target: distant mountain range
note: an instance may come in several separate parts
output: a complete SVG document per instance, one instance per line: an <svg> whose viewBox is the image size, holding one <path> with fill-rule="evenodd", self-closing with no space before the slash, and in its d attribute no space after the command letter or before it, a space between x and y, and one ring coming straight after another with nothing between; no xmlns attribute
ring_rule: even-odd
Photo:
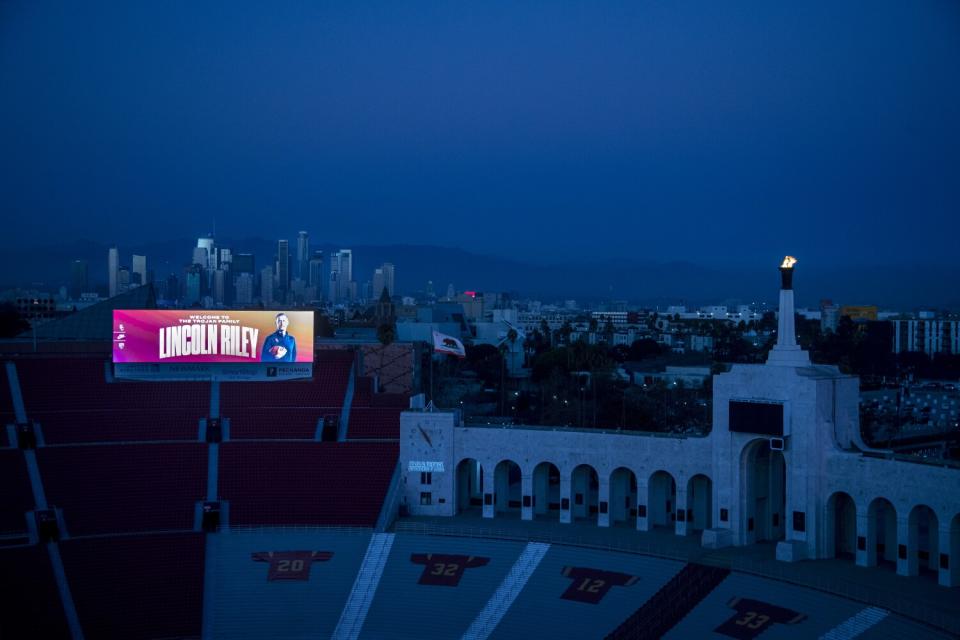
<svg viewBox="0 0 960 640"><path fill-rule="evenodd" d="M437 294L442 296L451 282L457 290L506 291L550 301L572 299L580 301L623 300L650 306L683 303L690 305L735 302L776 302L779 280L775 264L742 266L701 265L686 261L658 262L620 260L570 261L545 264L479 254L451 247L401 245L353 245L354 277L360 284L372 278L373 269L384 262L394 262L399 293L424 291L428 280L432 280ZM795 279L798 306L816 306L823 297L840 304L875 304L885 308L908 310L921 307L960 309L960 266L892 265L836 267L803 263L802 256ZM75 259L88 259L92 283L106 283L108 245L86 239L68 243L38 247L8 247L0 251L0 288L39 286L52 289L69 282L70 264ZM146 255L148 267L158 279L178 272L189 262L196 239L185 239L119 247L121 264L129 265L133 253ZM218 239L219 246L229 247L236 253L255 253L257 269L274 262L277 242L255 237L238 240ZM328 253L341 247L336 245L311 243L311 249ZM291 237L291 253L295 252L295 237Z"/></svg>

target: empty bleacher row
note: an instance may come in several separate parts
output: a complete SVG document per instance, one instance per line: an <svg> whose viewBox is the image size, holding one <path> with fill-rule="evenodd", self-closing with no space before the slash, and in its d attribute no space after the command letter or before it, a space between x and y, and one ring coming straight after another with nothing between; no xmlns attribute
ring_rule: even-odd
<svg viewBox="0 0 960 640"><path fill-rule="evenodd" d="M13 422L15 418L13 402L9 383L9 379L6 364L0 360L0 424L5 425Z"/></svg>
<svg viewBox="0 0 960 640"><path fill-rule="evenodd" d="M258 439L314 439L324 419L339 419L340 407L321 408L317 407L298 408L288 407L256 408L247 407L242 409L231 409L224 415L230 419L229 437L233 440Z"/></svg>
<svg viewBox="0 0 960 640"><path fill-rule="evenodd" d="M374 526L399 456L399 446L395 443L339 443L229 442L220 446L219 495L229 503L229 518L232 525L343 525Z"/></svg>
<svg viewBox="0 0 960 640"><path fill-rule="evenodd" d="M58 592L49 555L43 545L34 545L11 548L0 548L0 632L0 638L66 638L70 637L60 596Z"/></svg>
<svg viewBox="0 0 960 640"><path fill-rule="evenodd" d="M35 508L26 463L23 455L20 451L13 449L0 449L0 486L3 498L0 502L0 537L26 533L28 517L27 512Z"/></svg>
<svg viewBox="0 0 960 640"><path fill-rule="evenodd" d="M144 444L117 444L41 447L36 450L37 466L49 506L59 510L65 535L74 536L157 531L189 531L197 528L197 506L207 499L207 479L210 444L165 442ZM394 443L257 442L224 442L219 451L217 499L229 502L229 523L237 526L286 525L347 525L372 526L376 521L396 464L399 446ZM0 475L5 497L0 514L0 535L24 534L34 503L24 455L16 449L0 449Z"/></svg>
<svg viewBox="0 0 960 640"><path fill-rule="evenodd" d="M220 414L230 420L230 439L314 439L321 421L328 417L338 420L344 403L354 359L352 351L331 349L316 351L313 380L281 382L264 382L222 383Z"/></svg>
<svg viewBox="0 0 960 640"><path fill-rule="evenodd" d="M101 357L73 357L56 359L28 358L18 359L15 363L22 393L27 412L58 410L100 410L126 406L142 409L201 409L204 415L209 404L210 386L208 382L159 382L107 381L111 365Z"/></svg>
<svg viewBox="0 0 960 640"><path fill-rule="evenodd" d="M394 439L399 438L400 420L400 415L403 409L392 407L359 407L353 406L350 413L348 438L353 439Z"/></svg>
<svg viewBox="0 0 960 640"><path fill-rule="evenodd" d="M164 534L99 537L64 541L59 544L65 572L79 620L86 638L176 638L199 637L202 623L205 543L203 534L197 533Z"/></svg>
<svg viewBox="0 0 960 640"><path fill-rule="evenodd" d="M194 440L198 438L200 420L211 415L210 382L143 382L108 380L111 375L109 363L101 357L72 356L65 358L20 358L14 362L28 419L39 425L44 444L173 440ZM221 383L219 415L230 419L230 437L239 439L258 438L314 439L321 420L339 417L344 404L354 358L353 352L346 350L319 350L316 355L313 379L305 381ZM13 407L6 371L0 372L0 415L5 425L14 421Z"/></svg>
<svg viewBox="0 0 960 640"><path fill-rule="evenodd" d="M124 532L190 530L194 528L196 505L206 497L207 445L200 443L162 443L158 444L39 447L37 451L37 460L48 504L60 509L67 532L72 536Z"/></svg>
<svg viewBox="0 0 960 640"><path fill-rule="evenodd" d="M351 405L348 434L348 439L399 439L400 413L409 406L409 395L399 393L375 393L375 386L373 378L364 376L357 379Z"/></svg>
<svg viewBox="0 0 960 640"><path fill-rule="evenodd" d="M157 440L197 440L200 419L209 415L210 399L210 382L141 382L109 380L110 371L109 363L101 357L72 357L59 359L27 358L16 360L15 365L28 421L39 424L44 444L63 444Z"/></svg>
<svg viewBox="0 0 960 640"><path fill-rule="evenodd" d="M59 359L25 358L14 361L29 421L39 424L43 442L50 445L103 442L186 441L198 439L200 420L211 415L209 382L137 382L112 380L108 362L101 357L72 357ZM344 407L354 359L352 350L318 350L311 381L221 383L219 414L230 421L230 439L316 439L325 420L336 424ZM399 414L408 404L407 394L375 393L373 378L357 377L353 390L349 439L396 439L399 434ZM4 367L0 389L0 411L5 424L13 422L13 405Z"/></svg>
<svg viewBox="0 0 960 640"><path fill-rule="evenodd" d="M108 536L63 540L57 545L78 621L86 637L123 639L185 637L246 639L269 637L330 637L350 599L372 536L359 530L266 528L216 534L186 533ZM551 544L523 581L515 598L497 601L528 546L521 542L397 533L367 611L359 613L359 638L459 638L492 611L499 611L481 637L603 637L682 576L697 577L680 561ZM675 603L686 615L655 632L653 627L635 629L628 637L703 638L770 638L851 637L878 640L908 637L918 640L948 638L946 633L866 605L786 583L734 572L711 581L708 592L694 595L691 603ZM0 637L70 637L47 546L36 545L0 550ZM835 633L846 625L856 633Z"/></svg>

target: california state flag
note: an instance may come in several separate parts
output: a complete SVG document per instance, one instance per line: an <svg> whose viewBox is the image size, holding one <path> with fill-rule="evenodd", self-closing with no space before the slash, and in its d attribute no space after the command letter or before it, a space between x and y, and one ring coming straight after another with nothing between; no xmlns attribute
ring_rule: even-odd
<svg viewBox="0 0 960 640"><path fill-rule="evenodd" d="M433 330L432 335L433 335L434 351L437 353L445 353L454 355L460 358L465 358L465 349L463 343L458 339L448 335Z"/></svg>

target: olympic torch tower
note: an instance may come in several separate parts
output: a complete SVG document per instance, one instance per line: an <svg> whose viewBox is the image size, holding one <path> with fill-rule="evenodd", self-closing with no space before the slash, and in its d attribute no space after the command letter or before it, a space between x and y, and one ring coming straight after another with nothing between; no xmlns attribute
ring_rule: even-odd
<svg viewBox="0 0 960 640"><path fill-rule="evenodd" d="M786 256L780 266L781 284L779 296L779 310L777 343L768 355L767 364L783 366L807 366L811 365L808 353L800 348L796 340L794 295L793 288L793 278L794 266L798 260L791 256Z"/></svg>

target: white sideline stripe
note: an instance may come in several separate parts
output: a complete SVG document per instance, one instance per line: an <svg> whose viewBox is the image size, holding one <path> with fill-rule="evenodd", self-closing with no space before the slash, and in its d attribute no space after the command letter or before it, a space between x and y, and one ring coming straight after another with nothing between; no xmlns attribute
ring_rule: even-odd
<svg viewBox="0 0 960 640"><path fill-rule="evenodd" d="M372 536L357 576L332 637L338 640L356 640L359 636L380 580L396 534L380 533Z"/></svg>
<svg viewBox="0 0 960 640"><path fill-rule="evenodd" d="M63 562L56 543L50 542L46 544L55 580L60 596L72 640L84 640L84 636L69 586Z"/></svg>
<svg viewBox="0 0 960 640"><path fill-rule="evenodd" d="M490 636L525 586L530 577L550 548L550 544L530 542L526 547L496 591L481 611L463 636L464 640L484 640Z"/></svg>
<svg viewBox="0 0 960 640"><path fill-rule="evenodd" d="M11 361L4 364L7 371L8 385L13 403L14 407L15 418L17 422L22 423L27 422L26 412L18 377L14 362Z"/></svg>
<svg viewBox="0 0 960 640"><path fill-rule="evenodd" d="M867 607L828 632L822 636L820 640L849 640L860 635L881 621L889 615L889 611L874 607Z"/></svg>

